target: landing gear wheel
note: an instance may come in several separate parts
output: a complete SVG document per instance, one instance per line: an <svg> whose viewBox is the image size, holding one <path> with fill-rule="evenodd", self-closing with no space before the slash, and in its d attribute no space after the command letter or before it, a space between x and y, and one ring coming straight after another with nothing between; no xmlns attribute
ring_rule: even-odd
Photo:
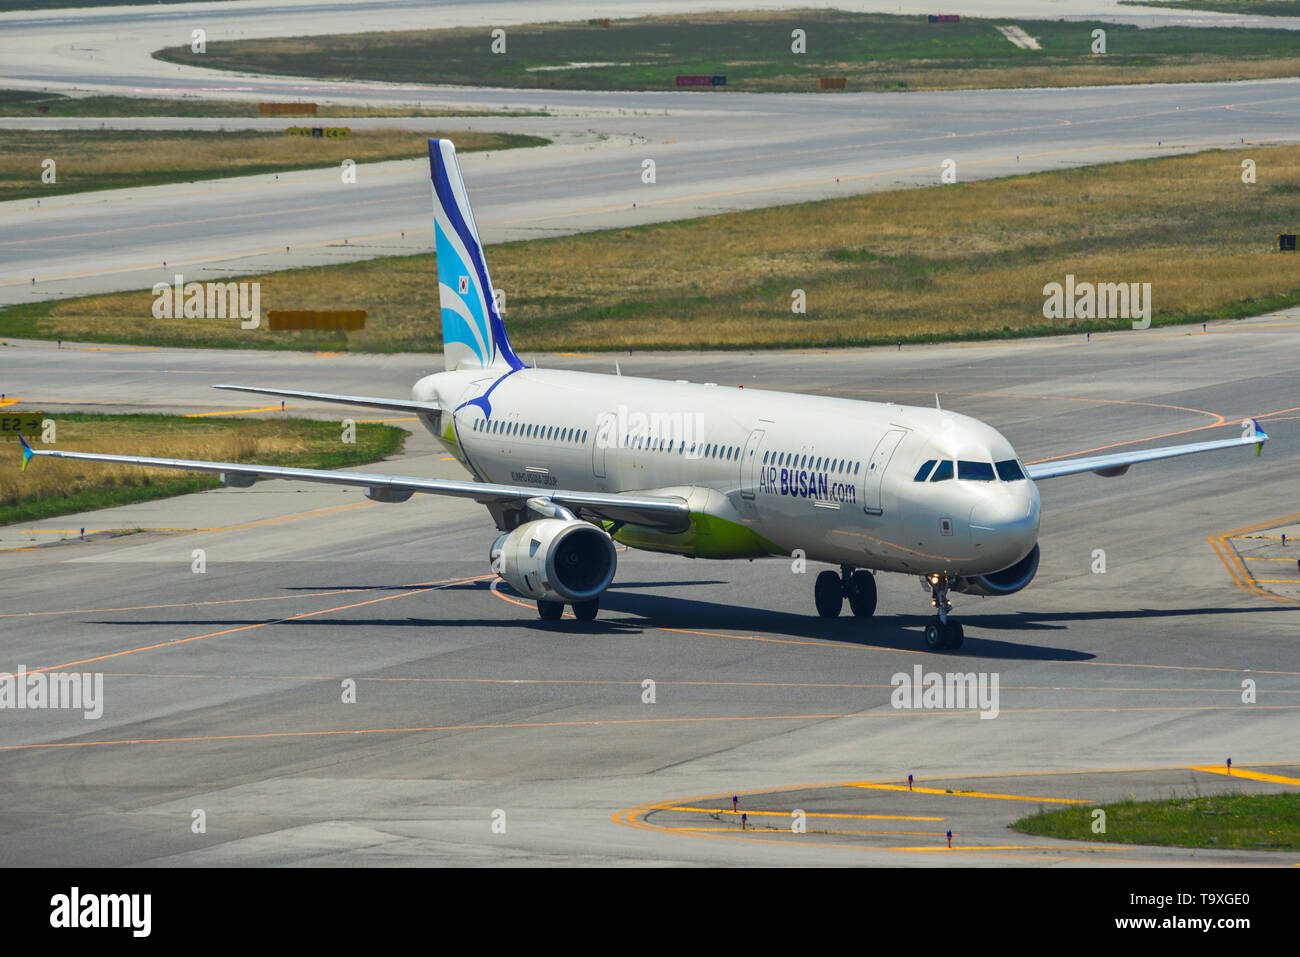
<svg viewBox="0 0 1300 957"><path fill-rule="evenodd" d="M874 575L864 570L859 570L854 572L848 583L848 598L851 609L855 617L868 618L873 616L877 603L877 590Z"/></svg>
<svg viewBox="0 0 1300 957"><path fill-rule="evenodd" d="M964 640L964 633L963 628L960 622L950 620L946 625L947 637L947 641L945 647L949 650L955 651L961 648Z"/></svg>
<svg viewBox="0 0 1300 957"><path fill-rule="evenodd" d="M946 639L945 630L937 619L927 623L924 634L926 647L931 650L940 650L944 648L946 643Z"/></svg>
<svg viewBox="0 0 1300 957"><path fill-rule="evenodd" d="M577 619L581 621L590 621L596 619L599 608L599 598L586 601L574 603L573 608L574 614Z"/></svg>
<svg viewBox="0 0 1300 957"><path fill-rule="evenodd" d="M538 613L541 619L547 621L559 621L563 612L563 603L541 599L538 599L536 603Z"/></svg>
<svg viewBox="0 0 1300 957"><path fill-rule="evenodd" d="M820 617L833 618L840 614L843 606L844 592L840 577L836 572L828 570L820 573L815 582L814 597L817 610Z"/></svg>

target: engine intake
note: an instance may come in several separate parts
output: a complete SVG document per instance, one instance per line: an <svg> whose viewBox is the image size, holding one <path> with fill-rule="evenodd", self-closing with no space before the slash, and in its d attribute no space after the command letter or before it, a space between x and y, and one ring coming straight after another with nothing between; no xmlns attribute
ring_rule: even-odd
<svg viewBox="0 0 1300 957"><path fill-rule="evenodd" d="M490 548L491 570L522 594L532 598L574 602L587 601L600 595L612 581L616 568L616 553L611 537L605 531L582 520L554 518L528 522L499 537Z"/></svg>
<svg viewBox="0 0 1300 957"><path fill-rule="evenodd" d="M985 596L1000 596L1012 594L1021 590L1029 584L1035 576L1039 563L1039 547L1036 543L1032 550L1016 563L997 572L976 576L959 578L952 584L952 589L961 593Z"/></svg>

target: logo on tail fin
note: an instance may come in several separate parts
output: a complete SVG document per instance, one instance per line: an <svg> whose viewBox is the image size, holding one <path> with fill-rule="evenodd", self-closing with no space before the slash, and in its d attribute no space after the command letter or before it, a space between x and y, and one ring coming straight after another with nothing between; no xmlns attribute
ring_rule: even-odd
<svg viewBox="0 0 1300 957"><path fill-rule="evenodd" d="M435 242L446 369L502 366L511 371L524 368L510 344L494 298L486 263L452 143L448 140L429 139L429 147L435 226Z"/></svg>

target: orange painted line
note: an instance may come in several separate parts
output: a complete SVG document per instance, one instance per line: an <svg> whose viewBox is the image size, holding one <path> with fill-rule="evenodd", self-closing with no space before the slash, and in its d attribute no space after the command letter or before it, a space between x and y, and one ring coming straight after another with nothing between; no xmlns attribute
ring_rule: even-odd
<svg viewBox="0 0 1300 957"><path fill-rule="evenodd" d="M498 678L414 676L390 676L358 676L357 682L408 682L421 683L590 686L640 686L640 681L625 679ZM244 673L130 672L104 672L106 677L200 680L242 680L339 681L346 675ZM857 691L869 689L888 690L892 685L840 683L676 680L665 680L658 683L662 687L814 688ZM1036 692L1123 692L1139 694L1163 693L1240 695L1241 688L1207 689L1183 688L1032 686L1001 685L1002 689ZM205 605L276 600L298 597L306 598L352 593L366 589L346 589L336 592L324 592L295 596L274 596L245 599L232 599L171 605L137 606L142 609L201 606ZM1300 695L1300 689L1269 689L1269 695ZM136 609L90 609L75 613L103 613ZM35 612L30 615L68 614L74 612ZM399 586L409 588L435 584L427 582ZM6 613L0 617L24 617L24 613Z"/></svg>
<svg viewBox="0 0 1300 957"><path fill-rule="evenodd" d="M839 717L843 715L763 715L759 716L657 718L508 723L360 729L350 730L315 730L150 738L141 738L76 742L56 742L20 745L0 746L0 751L68 749L122 745L187 743L358 735L374 735L485 730L507 730L625 725L694 723L712 723L734 721L811 720ZM314 614L322 614L339 609L327 609ZM246 627L264 627L260 624Z"/></svg>
<svg viewBox="0 0 1300 957"><path fill-rule="evenodd" d="M0 246L33 244L38 242L59 241L74 238L84 238L133 231L152 231L181 226L202 226L224 221L270 217L281 217L290 213L316 212L347 206L393 205L416 197L403 197L311 205L284 210L274 210L232 213L228 215L208 217L196 219L89 230L77 233L67 233L18 240L0 241Z"/></svg>
<svg viewBox="0 0 1300 957"><path fill-rule="evenodd" d="M974 845L967 847L898 847L880 848L884 850L894 852L941 853L963 853L973 851L994 851L1047 849L1048 845Z"/></svg>
<svg viewBox="0 0 1300 957"><path fill-rule="evenodd" d="M20 397L15 397L13 398L0 399L0 407L3 407L15 404L24 400Z"/></svg>
<svg viewBox="0 0 1300 957"><path fill-rule="evenodd" d="M1300 604L1300 600L1278 595L1258 587L1234 548L1228 540L1232 538L1242 537L1262 529L1291 524L1300 519L1300 512L1283 518L1266 520L1216 535L1208 536L1209 541L1216 554L1228 570L1238 588L1248 593L1273 601L1290 604Z"/></svg>
<svg viewBox="0 0 1300 957"><path fill-rule="evenodd" d="M844 786L876 790L883 790L934 795L1003 800L1025 801L1043 803L1091 804L1088 799L1072 799L1011 795L996 793L965 791L956 791L903 785L866 783L867 782L846 782Z"/></svg>
<svg viewBox="0 0 1300 957"><path fill-rule="evenodd" d="M292 405L283 405L279 406L251 409L243 409L202 413L187 414L183 417L190 418L223 416L275 411L279 411L300 407Z"/></svg>
<svg viewBox="0 0 1300 957"><path fill-rule="evenodd" d="M39 617L58 615L87 614L97 614L129 611L200 607L253 602L289 600L299 598L327 597L336 595L354 593L365 589L344 589L294 595L265 596L249 598L128 606L110 608L78 609L52 611L0 613L0 618ZM401 588L417 587L414 585L405 585Z"/></svg>
<svg viewBox="0 0 1300 957"><path fill-rule="evenodd" d="M899 711L895 712L752 715L662 718L585 720L499 724L431 726L343 730L315 730L241 733L235 734L44 743L23 745L0 746L0 751L68 749L133 744L164 744L376 734L395 734L481 730L505 730L658 724L703 724L735 722L794 721L821 721L834 719L906 717L915 718L978 714L978 712L920 711ZM433 589L421 589L416 591L311 613L168 642L39 669L27 669L29 673L65 668L120 656L248 630L420 593ZM1158 708L1003 709L1001 713L1051 713L1153 711L1188 711L1243 710L1238 706L1192 707ZM1300 705L1253 705L1251 711L1263 709L1282 710L1300 709ZM1059 799L1025 798L1053 803ZM1013 796L988 795L1010 799L1020 799Z"/></svg>
<svg viewBox="0 0 1300 957"><path fill-rule="evenodd" d="M741 832L736 829L722 829L725 833L705 833L648 823L637 816L658 809L658 805L651 804L623 810L610 815L612 822L636 829L661 834L671 834L717 840L741 841L789 846L789 841L772 838L757 837L755 833L773 833L768 831L760 832ZM1096 858L1069 855L1056 845L1023 845L1028 849L1048 852L1046 856L1054 860L1095 862ZM814 841L808 845L820 851L824 848L865 851L884 850L880 846ZM1004 859L1015 857L1041 861L1045 854L1008 854L971 849L968 856L986 856ZM1153 864L1160 863L1154 859L1113 858L1108 856L1108 863ZM1118 845L1084 844L1084 848L1091 851L1100 848L1121 849ZM926 853L939 849L927 847L920 850Z"/></svg>
<svg viewBox="0 0 1300 957"><path fill-rule="evenodd" d="M860 814L817 812L805 812L805 817L816 818L859 819L942 822L947 818L934 816L909 816ZM729 808L703 808L684 806L663 807L659 810L700 813L719 813L738 816L742 813L752 816L763 816L790 817L793 811L777 811L733 810Z"/></svg>
<svg viewBox="0 0 1300 957"><path fill-rule="evenodd" d="M429 591L433 587L426 587L355 603L291 616L266 622L261 622L206 634L167 641L78 660L54 666L28 669L29 674L64 669L153 650L181 645L209 638L223 636L309 618L324 614L357 608ZM463 583L480 579L488 576L477 576L467 579L451 579L434 584Z"/></svg>
<svg viewBox="0 0 1300 957"><path fill-rule="evenodd" d="M372 506L378 503L364 501L313 510L307 512L265 519L239 525L212 528L192 529L140 529L142 533L159 532L178 532L183 535L218 532L238 531L307 518L312 518L341 511ZM27 534L36 534L41 530L27 530ZM73 534L78 530L69 530L62 533ZM136 531L133 529L120 529L120 531ZM49 612L44 614L54 614L59 612ZM58 529L51 533L59 534ZM102 531L114 531L110 529Z"/></svg>
<svg viewBox="0 0 1300 957"><path fill-rule="evenodd" d="M1231 777L1235 777L1272 783L1284 784L1294 786L1300 786L1300 778L1296 778L1236 768L1230 770L1225 767L1215 766L1193 766L1188 769Z"/></svg>
<svg viewBox="0 0 1300 957"><path fill-rule="evenodd" d="M869 830L820 828L807 832L808 834L832 834L874 836L886 837L891 836L925 836L944 837L944 832ZM738 827L709 827L681 826L672 828L673 832L686 833L713 832L737 833ZM767 834L786 834L794 838L806 838L805 834L793 832L787 828L763 827L761 833ZM757 830L751 826L750 830Z"/></svg>

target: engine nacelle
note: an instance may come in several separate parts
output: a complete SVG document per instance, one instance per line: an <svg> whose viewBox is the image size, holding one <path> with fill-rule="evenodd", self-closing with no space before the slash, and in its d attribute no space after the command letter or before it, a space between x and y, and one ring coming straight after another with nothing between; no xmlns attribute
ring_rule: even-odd
<svg viewBox="0 0 1300 957"><path fill-rule="evenodd" d="M522 594L535 599L557 600L571 603L595 599L609 586L616 569L616 554L612 539L604 530L584 521L575 519L552 518L528 522L499 537L490 548L491 569Z"/></svg>
<svg viewBox="0 0 1300 957"><path fill-rule="evenodd" d="M1029 584L1035 576L1039 563L1039 547L1036 543L1032 550L1022 559L1009 567L993 573L969 577L958 578L952 585L952 589L960 593L987 596L1000 596L1012 594L1021 590Z"/></svg>

